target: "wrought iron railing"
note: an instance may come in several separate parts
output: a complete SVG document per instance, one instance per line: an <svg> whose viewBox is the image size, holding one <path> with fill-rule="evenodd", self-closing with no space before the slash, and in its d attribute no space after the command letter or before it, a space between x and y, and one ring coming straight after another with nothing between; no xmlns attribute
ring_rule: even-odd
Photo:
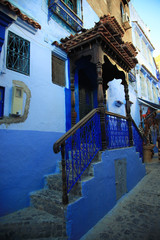
<svg viewBox="0 0 160 240"><path fill-rule="evenodd" d="M129 134L128 123L127 119L123 116L107 112L106 112L105 116L106 130L106 135L107 149L113 149L118 148L129 147Z"/></svg>
<svg viewBox="0 0 160 240"><path fill-rule="evenodd" d="M63 191L63 203L66 204L68 203L68 194L76 183L77 181L81 179L81 176L93 159L98 152L102 150L102 134L101 122L102 112L98 109L94 109L75 125L56 142L53 147L55 154L61 151L62 159L62 169ZM130 147L128 119L124 116L108 112L106 112L105 115L106 146L106 149L112 149L119 148ZM140 157L143 157L143 139L136 125L132 119L133 141L137 151L140 153Z"/></svg>
<svg viewBox="0 0 160 240"><path fill-rule="evenodd" d="M66 168L67 192L68 194L75 184L80 178L82 174L91 162L95 156L101 148L101 143L100 122L100 117L98 113L97 113L89 120L88 120L86 124L80 128L71 136L67 139L65 144L66 160Z"/></svg>
<svg viewBox="0 0 160 240"><path fill-rule="evenodd" d="M49 13L50 15L55 14L68 24L73 30L77 31L77 32L81 30L83 26L83 22L71 8L61 0L50 0L48 4L49 9Z"/></svg>
<svg viewBox="0 0 160 240"><path fill-rule="evenodd" d="M101 140L100 123L100 115L98 109L94 109L75 125L55 143L53 147L55 153L61 151L62 157L62 168L63 190L63 202L64 204L68 203L68 194L76 183L81 177L82 174L91 162L95 156L102 148Z"/></svg>

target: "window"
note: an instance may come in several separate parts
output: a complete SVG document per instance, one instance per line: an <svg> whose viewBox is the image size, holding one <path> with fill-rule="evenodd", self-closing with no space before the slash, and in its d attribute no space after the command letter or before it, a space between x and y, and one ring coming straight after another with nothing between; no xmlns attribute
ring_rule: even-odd
<svg viewBox="0 0 160 240"><path fill-rule="evenodd" d="M67 6L73 10L73 2L70 0L62 0L67 4L65 5L69 5Z"/></svg>
<svg viewBox="0 0 160 240"><path fill-rule="evenodd" d="M50 0L49 2L48 0L49 13L51 17L55 20L55 15L67 24L68 26L65 26L65 28L69 26L72 29L77 32L82 30L83 24L82 15L82 11L81 6L82 2L79 0ZM58 19L58 23L62 24L61 23ZM63 23L62 26L64 27Z"/></svg>
<svg viewBox="0 0 160 240"><path fill-rule="evenodd" d="M6 64L7 68L14 71L19 72L26 75L29 75L30 69L30 42L22 38L10 31L8 33L7 56Z"/></svg>
<svg viewBox="0 0 160 240"><path fill-rule="evenodd" d="M158 92L156 87L153 83L152 89L153 87L153 94L154 102L157 103L158 103Z"/></svg>
<svg viewBox="0 0 160 240"><path fill-rule="evenodd" d="M60 86L64 86L66 85L65 78L65 61L59 58L52 54L52 82Z"/></svg>
<svg viewBox="0 0 160 240"><path fill-rule="evenodd" d="M140 72L140 80L141 92L141 96L147 97L146 96L146 80L142 72Z"/></svg>
<svg viewBox="0 0 160 240"><path fill-rule="evenodd" d="M123 18L123 14L125 13L123 4L122 3L121 1L120 5L121 15L122 20Z"/></svg>
<svg viewBox="0 0 160 240"><path fill-rule="evenodd" d="M153 61L152 54L150 50L148 50L149 60L149 61L152 66Z"/></svg>
<svg viewBox="0 0 160 240"><path fill-rule="evenodd" d="M151 83L149 79L147 77L147 84L148 96L149 100L152 100L152 94Z"/></svg>
<svg viewBox="0 0 160 240"><path fill-rule="evenodd" d="M142 40L142 46L143 54L147 59L147 48L146 44L144 40Z"/></svg>
<svg viewBox="0 0 160 240"><path fill-rule="evenodd" d="M140 37L136 29L134 30L135 36L136 46L140 51Z"/></svg>

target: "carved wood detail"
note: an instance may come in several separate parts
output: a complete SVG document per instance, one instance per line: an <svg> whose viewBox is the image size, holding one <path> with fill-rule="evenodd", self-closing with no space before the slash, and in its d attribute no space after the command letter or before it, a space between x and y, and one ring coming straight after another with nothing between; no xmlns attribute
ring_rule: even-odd
<svg viewBox="0 0 160 240"><path fill-rule="evenodd" d="M133 139L132 124L132 118L130 112L130 105L129 98L128 89L128 85L126 84L124 84L125 97L126 103L126 107L125 105L126 109L126 115L128 119L129 134L129 138L130 146L133 146Z"/></svg>
<svg viewBox="0 0 160 240"><path fill-rule="evenodd" d="M98 89L97 93L98 107L100 111L100 117L101 129L102 145L102 150L105 150L106 148L106 139L105 122L105 112L104 101L103 86L102 69L102 63L99 62L96 64L97 76Z"/></svg>

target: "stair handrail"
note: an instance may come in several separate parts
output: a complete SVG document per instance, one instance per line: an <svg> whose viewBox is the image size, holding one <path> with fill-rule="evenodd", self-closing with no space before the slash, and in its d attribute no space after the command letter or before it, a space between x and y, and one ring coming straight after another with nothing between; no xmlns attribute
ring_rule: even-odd
<svg viewBox="0 0 160 240"><path fill-rule="evenodd" d="M96 108L91 111L76 124L61 137L54 143L53 148L54 153L56 153L60 152L61 148L60 150L61 145L63 145L67 139L71 136L80 128L90 119L94 116L94 114L99 112L101 111L97 108Z"/></svg>
<svg viewBox="0 0 160 240"><path fill-rule="evenodd" d="M134 125L142 139L144 143L148 140L147 139L145 135L142 135L142 134L136 124L134 120L132 118L132 121Z"/></svg>
<svg viewBox="0 0 160 240"><path fill-rule="evenodd" d="M111 112L105 111L106 114L114 117L122 118L127 120L129 119L125 116Z"/></svg>
<svg viewBox="0 0 160 240"><path fill-rule="evenodd" d="M135 127L142 139L144 138L144 137L137 126L133 118L132 119L132 123L133 123Z"/></svg>

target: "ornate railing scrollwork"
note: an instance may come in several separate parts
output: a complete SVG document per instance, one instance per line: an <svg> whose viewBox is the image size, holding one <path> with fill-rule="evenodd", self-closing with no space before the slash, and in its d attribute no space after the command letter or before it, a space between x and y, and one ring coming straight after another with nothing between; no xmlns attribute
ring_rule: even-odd
<svg viewBox="0 0 160 240"><path fill-rule="evenodd" d="M94 109L89 113L75 125L57 141L55 143L53 147L54 152L57 153L61 150L62 160L62 172L63 190L63 194L62 199L64 204L68 204L68 194L71 190L78 180L80 180L83 173L89 165L95 156L99 151L103 151L102 137L101 114L101 109ZM108 150L112 149L130 147L130 143L128 118L114 113L105 112L105 126L106 148ZM142 158L143 158L143 140L141 135L133 120L132 121L133 143Z"/></svg>
<svg viewBox="0 0 160 240"><path fill-rule="evenodd" d="M127 118L126 118L123 116L106 112L105 116L106 130L106 131L107 149L113 149L118 148L129 147L129 134L128 123Z"/></svg>

